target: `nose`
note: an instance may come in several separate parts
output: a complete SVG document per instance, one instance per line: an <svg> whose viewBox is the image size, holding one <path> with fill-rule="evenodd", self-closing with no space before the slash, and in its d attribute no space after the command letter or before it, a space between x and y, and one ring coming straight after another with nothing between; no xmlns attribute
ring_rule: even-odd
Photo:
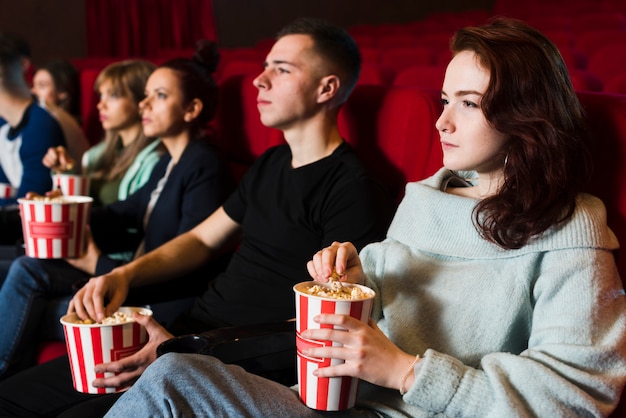
<svg viewBox="0 0 626 418"><path fill-rule="evenodd" d="M437 120L435 124L436 129L440 132L444 132L449 133L455 129L450 116L450 111L448 107L444 107L441 114Z"/></svg>
<svg viewBox="0 0 626 418"><path fill-rule="evenodd" d="M266 76L266 69L264 69L253 81L253 85L258 89L267 88L269 84L268 79Z"/></svg>
<svg viewBox="0 0 626 418"><path fill-rule="evenodd" d="M145 98L138 103L138 107L139 113L142 113L147 105L148 100L148 96L145 97Z"/></svg>

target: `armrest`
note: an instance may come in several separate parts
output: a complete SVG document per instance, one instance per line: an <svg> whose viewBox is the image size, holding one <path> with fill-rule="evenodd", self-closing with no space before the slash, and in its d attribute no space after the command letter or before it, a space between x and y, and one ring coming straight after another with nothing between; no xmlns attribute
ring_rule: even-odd
<svg viewBox="0 0 626 418"><path fill-rule="evenodd" d="M296 350L295 337L295 318L289 321L221 328L198 334L194 334L177 337L164 342L157 348L157 357L169 352L194 353L215 356L224 362L239 365L251 373L262 375L291 385L295 375Z"/></svg>

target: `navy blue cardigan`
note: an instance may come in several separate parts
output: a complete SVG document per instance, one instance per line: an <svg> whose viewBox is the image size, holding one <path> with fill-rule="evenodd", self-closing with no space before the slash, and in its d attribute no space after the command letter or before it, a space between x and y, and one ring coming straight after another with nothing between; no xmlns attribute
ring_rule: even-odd
<svg viewBox="0 0 626 418"><path fill-rule="evenodd" d="M125 262L109 258L105 254L136 250L143 237L146 253L194 227L206 218L221 205L232 189L232 178L226 166L214 148L206 143L193 141L185 149L179 161L173 168L149 219L147 227L143 229L143 219L151 194L164 174L171 158L167 152L156 165L148 182L125 200L92 210L90 224L94 240L103 253L97 262L96 275L108 273L115 267Z"/></svg>

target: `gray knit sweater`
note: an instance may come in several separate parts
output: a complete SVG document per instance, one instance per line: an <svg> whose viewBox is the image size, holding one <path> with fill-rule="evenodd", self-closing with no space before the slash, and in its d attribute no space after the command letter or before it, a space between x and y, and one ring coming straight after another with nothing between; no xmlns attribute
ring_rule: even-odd
<svg viewBox="0 0 626 418"><path fill-rule="evenodd" d="M384 242L369 245L360 253L369 284L378 295L373 315L384 332L404 351L425 357L416 367L416 381L403 398L398 392L361 383L359 398L361 407L372 408L385 416L503 417L548 417L605 416L615 407L626 380L626 297L611 253L619 246L615 237L607 226L605 209L601 201L591 195L580 195L574 215L565 225L549 230L519 250L505 250L482 239L472 223L472 210L478 201L442 192L441 186L452 174L443 168L431 178L409 185Z"/></svg>

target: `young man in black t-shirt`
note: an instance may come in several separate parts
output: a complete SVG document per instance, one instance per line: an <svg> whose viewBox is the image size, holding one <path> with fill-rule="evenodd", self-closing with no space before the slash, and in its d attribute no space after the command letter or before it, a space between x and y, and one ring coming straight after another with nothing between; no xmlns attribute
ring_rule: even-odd
<svg viewBox="0 0 626 418"><path fill-rule="evenodd" d="M73 298L69 308L83 318L89 317L99 320L113 313L124 301L130 287L150 285L171 280L197 269L229 250L238 248L225 272L217 277L185 317L186 331L200 331L227 325L238 325L288 319L295 316L293 284L309 279L305 264L312 254L336 241L350 241L360 247L383 238L391 216L391 201L366 173L348 144L343 141L337 128L337 114L357 82L360 66L360 56L355 42L345 31L321 21L306 19L295 22L282 31L267 57L264 70L253 82L258 89L258 107L263 124L283 131L287 144L269 150L260 157L225 204L197 227L132 262L105 275L93 278ZM67 361L57 360L67 371L61 374L58 366L45 364L0 383L0 393L10 389L12 394L0 395L0 416L3 408L3 396L22 412L35 410L39 413L66 409L91 398L87 395L73 393ZM109 387L129 386L156 357L156 346L173 336L150 317L140 317L136 320L147 328L150 342L137 353L124 359L99 366L100 372L116 372L115 376L93 381L94 386ZM28 389L34 378L40 383L36 395L42 405L34 406ZM49 377L54 373L54 382L42 383L47 374L35 369L48 370ZM112 405L116 395L105 395Z"/></svg>

